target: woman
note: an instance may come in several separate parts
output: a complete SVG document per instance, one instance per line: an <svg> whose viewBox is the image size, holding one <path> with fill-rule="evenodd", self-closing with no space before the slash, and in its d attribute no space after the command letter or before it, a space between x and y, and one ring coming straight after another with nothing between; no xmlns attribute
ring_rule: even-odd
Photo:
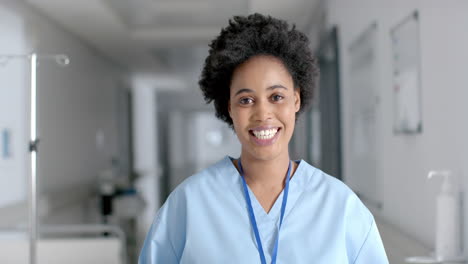
<svg viewBox="0 0 468 264"><path fill-rule="evenodd" d="M144 244L139 260L140 264L155 263L320 263L329 264L346 263L379 264L388 262L373 216L352 191L339 181L303 161L290 161L288 145L294 130L296 118L309 102L318 73L316 63L311 54L307 37L281 20L255 14L247 17L236 16L212 43L199 83L207 102L214 101L217 116L233 128L242 146L240 159L226 157L216 164L189 178L176 188L159 211Z"/></svg>

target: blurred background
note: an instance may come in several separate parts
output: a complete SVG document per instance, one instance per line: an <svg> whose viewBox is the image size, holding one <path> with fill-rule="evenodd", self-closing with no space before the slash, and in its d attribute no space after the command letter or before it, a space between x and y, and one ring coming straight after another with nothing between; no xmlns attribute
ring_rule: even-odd
<svg viewBox="0 0 468 264"><path fill-rule="evenodd" d="M468 77L468 1L364 0L242 0L238 1L214 0L0 0L0 263L29 263L28 232L28 204L31 173L29 141L31 101L30 96L31 69L28 57L14 56L36 52L40 55L67 54L71 63L65 68L46 58L39 58L37 70L37 133L40 140L37 162L38 239L37 244L38 263L135 263L145 236L158 209L175 186L192 174L228 155L238 158L241 148L233 131L214 117L213 106L205 104L198 86L198 79L210 42L233 15L245 15L258 12L284 19L294 24L310 38L311 48L318 58L322 74L313 104L299 119L290 147L293 158L302 159L345 182L356 192L375 216L391 263L404 263L407 257L432 254L444 232L456 234L454 246L462 248L468 241L463 200L468 174ZM443 178L426 179L430 170L450 170L452 174L450 194L454 194L456 205L452 212L437 210ZM439 228L441 222L446 223L447 231Z"/></svg>

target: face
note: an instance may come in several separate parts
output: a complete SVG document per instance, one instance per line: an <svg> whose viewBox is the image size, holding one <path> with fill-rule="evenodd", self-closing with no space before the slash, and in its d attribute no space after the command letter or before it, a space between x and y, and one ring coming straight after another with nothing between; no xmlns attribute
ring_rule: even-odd
<svg viewBox="0 0 468 264"><path fill-rule="evenodd" d="M293 78L280 60L271 56L255 56L237 67L233 73L230 89L229 114L233 121L234 128L242 146L242 156L263 160L271 160L283 155L288 155L288 145L293 133L295 124L295 117L300 108L300 95L298 90L294 88Z"/></svg>

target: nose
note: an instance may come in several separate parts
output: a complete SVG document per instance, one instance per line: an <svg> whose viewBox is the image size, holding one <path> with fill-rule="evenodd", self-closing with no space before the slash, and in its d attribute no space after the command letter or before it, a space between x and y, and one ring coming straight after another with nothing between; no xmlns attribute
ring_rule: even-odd
<svg viewBox="0 0 468 264"><path fill-rule="evenodd" d="M259 100L255 106L254 109L254 113L253 117L255 121L260 122L262 122L272 119L272 108L270 104L265 100Z"/></svg>

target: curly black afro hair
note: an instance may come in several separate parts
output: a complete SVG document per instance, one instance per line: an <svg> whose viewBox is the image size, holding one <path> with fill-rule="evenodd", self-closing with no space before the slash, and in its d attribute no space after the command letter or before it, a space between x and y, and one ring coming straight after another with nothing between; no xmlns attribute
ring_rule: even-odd
<svg viewBox="0 0 468 264"><path fill-rule="evenodd" d="M229 20L229 26L221 30L220 35L210 43L209 55L206 59L199 82L200 87L204 95L206 103L214 102L217 117L232 127L233 123L228 111L228 104L230 96L230 86L232 74L236 67L255 55L268 55L273 56L281 60L291 75L296 89L300 90L301 106L299 113L305 110L312 98L312 94L316 84L319 73L316 60L310 51L308 37L294 28L294 24L291 29L286 21L256 13L248 16L235 16Z"/></svg>

